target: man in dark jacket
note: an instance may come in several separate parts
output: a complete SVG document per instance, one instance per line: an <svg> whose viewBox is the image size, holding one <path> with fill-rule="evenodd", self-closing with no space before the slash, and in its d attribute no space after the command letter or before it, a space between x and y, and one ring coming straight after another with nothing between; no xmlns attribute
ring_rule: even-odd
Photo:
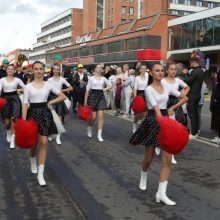
<svg viewBox="0 0 220 220"><path fill-rule="evenodd" d="M0 79L4 77L6 77L6 70L9 64L9 63L8 59L4 59L2 63L2 66L0 70Z"/></svg>
<svg viewBox="0 0 220 220"><path fill-rule="evenodd" d="M22 80L24 84L27 84L28 79L27 74L25 74L22 70L22 66L19 64L17 64L16 67L16 71L14 75L16 77Z"/></svg>
<svg viewBox="0 0 220 220"><path fill-rule="evenodd" d="M188 94L188 99L189 97L188 104L188 108L187 106L188 112L188 114L191 121L191 130L190 139L195 139L198 137L199 123L199 119L198 106L201 96L201 90L205 75L205 74L200 65L200 63L199 58L195 57L194 57L192 58L191 58L190 62L192 70L190 74L187 76L186 76L184 80L186 84L190 87L190 91Z"/></svg>
<svg viewBox="0 0 220 220"><path fill-rule="evenodd" d="M76 100L75 104L78 103L79 105L83 105L84 103L85 94L86 90L86 86L88 81L88 77L84 72L83 73L84 69L82 64L78 64L78 71L73 77L73 81L74 91L76 95ZM76 109L76 106L73 106L73 109Z"/></svg>

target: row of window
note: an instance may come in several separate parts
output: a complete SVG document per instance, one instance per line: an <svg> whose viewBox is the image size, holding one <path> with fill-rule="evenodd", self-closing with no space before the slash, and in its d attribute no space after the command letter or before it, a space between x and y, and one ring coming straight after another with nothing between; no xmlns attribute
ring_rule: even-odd
<svg viewBox="0 0 220 220"><path fill-rule="evenodd" d="M71 15L69 15L65 17L55 22L54 22L47 26L43 28L42 28L41 32L44 32L56 27L62 24L70 21L71 19Z"/></svg>
<svg viewBox="0 0 220 220"><path fill-rule="evenodd" d="M187 11L182 12L182 11L175 10L171 10L171 14L174 15L179 15L183 13L184 16L191 14L191 12Z"/></svg>
<svg viewBox="0 0 220 220"><path fill-rule="evenodd" d="M34 51L33 52L41 51L50 49L52 48L61 46L66 45L71 43L71 38L69 38L71 37L60 40L50 43L44 45L39 47L34 48Z"/></svg>
<svg viewBox="0 0 220 220"><path fill-rule="evenodd" d="M194 5L193 2L192 0L170 0L171 3L176 4L192 5L193 5L200 7L205 7L212 8L220 6L220 4L219 3L215 3L210 1L211 2L206 2L201 0L197 0Z"/></svg>
<svg viewBox="0 0 220 220"><path fill-rule="evenodd" d="M32 56L31 55L30 60L35 61L43 59L47 58L46 57L46 55L44 54L40 55Z"/></svg>
<svg viewBox="0 0 220 220"><path fill-rule="evenodd" d="M84 47L77 49L62 52L62 54L59 54L64 58L69 58L85 56L96 55L119 52L124 51L129 51L141 49L160 49L161 39L160 37L156 36L146 36L144 37L140 37L124 40L122 40L105 44L102 44L94 46L88 47ZM49 54L47 58L48 60L51 59L54 54Z"/></svg>
<svg viewBox="0 0 220 220"><path fill-rule="evenodd" d="M49 37L54 38L61 35L71 32L71 26L64 28L52 33L52 34L39 38L37 40L38 43L44 41L44 39L47 39Z"/></svg>
<svg viewBox="0 0 220 220"><path fill-rule="evenodd" d="M125 14L134 15L134 7L130 7L122 6L121 14Z"/></svg>

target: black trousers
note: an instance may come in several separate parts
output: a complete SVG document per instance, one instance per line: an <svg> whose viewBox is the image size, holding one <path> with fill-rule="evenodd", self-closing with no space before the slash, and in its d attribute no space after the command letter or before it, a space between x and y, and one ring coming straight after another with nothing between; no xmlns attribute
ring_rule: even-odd
<svg viewBox="0 0 220 220"><path fill-rule="evenodd" d="M73 110L76 110L77 100L77 96L75 91L73 91L72 94L72 98L73 106L72 104Z"/></svg>
<svg viewBox="0 0 220 220"><path fill-rule="evenodd" d="M84 105L85 91L86 90L77 90L76 93L76 103L78 103L80 105Z"/></svg>
<svg viewBox="0 0 220 220"><path fill-rule="evenodd" d="M198 133L199 127L199 114L198 107L200 99L201 96L199 95L193 95L195 96L190 96L188 102L187 111L188 109L188 115L190 119L191 123L191 133L192 135L196 135Z"/></svg>

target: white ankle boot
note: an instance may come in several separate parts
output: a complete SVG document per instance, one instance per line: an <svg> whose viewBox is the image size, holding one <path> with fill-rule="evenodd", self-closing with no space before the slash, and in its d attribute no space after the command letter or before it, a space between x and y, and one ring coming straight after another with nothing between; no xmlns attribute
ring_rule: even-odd
<svg viewBox="0 0 220 220"><path fill-rule="evenodd" d="M37 167L36 157L30 157L31 167L31 171L34 175L35 174L38 172Z"/></svg>
<svg viewBox="0 0 220 220"><path fill-rule="evenodd" d="M155 149L155 153L158 157L160 155L161 149L157 147Z"/></svg>
<svg viewBox="0 0 220 220"><path fill-rule="evenodd" d="M175 165L177 164L177 160L176 162L175 158L173 154L172 157L171 163Z"/></svg>
<svg viewBox="0 0 220 220"><path fill-rule="evenodd" d="M91 139L92 135L92 128L93 127L89 126L87 128L87 133L88 137L90 137Z"/></svg>
<svg viewBox="0 0 220 220"><path fill-rule="evenodd" d="M44 174L43 176L44 172L44 167L46 166L42 165L39 165L38 168L38 173L37 178L40 186L45 186L46 185L46 181L44 179Z"/></svg>
<svg viewBox="0 0 220 220"><path fill-rule="evenodd" d="M103 142L104 141L102 137L102 129L100 129L99 128L97 137L99 142Z"/></svg>
<svg viewBox="0 0 220 220"><path fill-rule="evenodd" d="M61 145L60 135L59 133L56 137L56 143L59 145Z"/></svg>
<svg viewBox="0 0 220 220"><path fill-rule="evenodd" d="M159 182L159 186L156 196L156 201L157 203L162 202L166 205L172 206L176 205L176 203L168 198L166 194L167 187L168 183L168 181L163 181L165 182Z"/></svg>
<svg viewBox="0 0 220 220"><path fill-rule="evenodd" d="M135 133L137 129L137 123L133 123L133 133Z"/></svg>
<svg viewBox="0 0 220 220"><path fill-rule="evenodd" d="M146 190L147 188L147 172L141 171L141 177L139 187L141 190Z"/></svg>
<svg viewBox="0 0 220 220"><path fill-rule="evenodd" d="M6 138L7 142L9 142L10 144L11 138L11 130L7 130L6 133L7 133Z"/></svg>
<svg viewBox="0 0 220 220"><path fill-rule="evenodd" d="M15 147L15 134L12 134L11 136L10 145L10 149L14 149Z"/></svg>

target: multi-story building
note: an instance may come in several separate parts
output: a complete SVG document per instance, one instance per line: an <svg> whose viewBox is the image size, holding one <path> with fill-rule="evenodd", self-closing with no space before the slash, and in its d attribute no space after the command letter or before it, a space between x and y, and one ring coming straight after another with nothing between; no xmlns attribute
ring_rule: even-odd
<svg viewBox="0 0 220 220"><path fill-rule="evenodd" d="M187 15L204 10L213 8L218 7L220 6L220 0L169 0L168 12L175 15L181 15L179 16Z"/></svg>
<svg viewBox="0 0 220 220"><path fill-rule="evenodd" d="M69 9L50 19L42 24L41 25L41 33L37 35L37 41L38 42L33 45L33 51L30 55L30 61L32 62L36 60L41 60L39 61L45 62L46 54L46 50L53 49L65 46L71 45L74 40L75 40L76 36L78 36L82 34L82 9Z"/></svg>
<svg viewBox="0 0 220 220"><path fill-rule="evenodd" d="M220 6L220 0L152 0L154 1L148 0L84 0L83 25L83 34L94 32L102 29L116 26L120 24L131 22L137 19L153 15L157 13L166 13L181 16L208 9Z"/></svg>
<svg viewBox="0 0 220 220"><path fill-rule="evenodd" d="M168 21L168 40L169 44L168 47L167 58L173 60L181 62L189 61L191 54L192 50L200 49L204 54L207 60L207 65L210 70L217 71L217 69L220 69L220 13L220 7L202 11L183 17L181 17Z"/></svg>

